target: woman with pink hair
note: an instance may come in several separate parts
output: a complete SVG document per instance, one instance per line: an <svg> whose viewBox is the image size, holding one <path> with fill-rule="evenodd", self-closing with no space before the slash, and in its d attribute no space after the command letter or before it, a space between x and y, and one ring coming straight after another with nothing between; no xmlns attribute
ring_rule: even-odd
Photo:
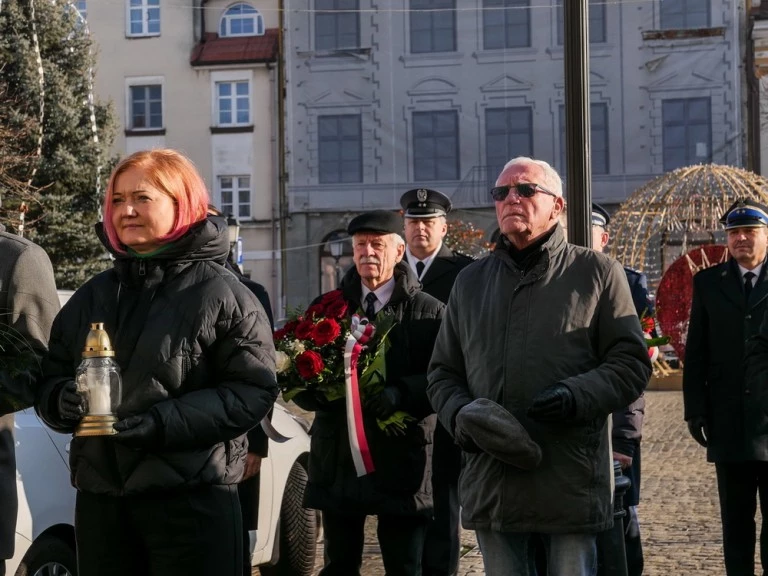
<svg viewBox="0 0 768 576"><path fill-rule="evenodd" d="M225 218L207 215L208 192L192 162L174 150L153 150L134 153L121 162L110 177L104 204L104 222L97 224L97 234L114 258L114 267L90 280L74 294L55 319L36 410L53 430L71 434L88 410L87 396L79 391L73 379L91 322L103 322L112 342L123 379L123 394L112 436L76 436L71 443L70 459L73 484L78 489L75 518L79 576L151 574L240 576L242 568L242 530L237 485L243 475L247 449L245 434L267 414L277 397L273 346L269 321L257 299L225 266L229 249Z"/></svg>

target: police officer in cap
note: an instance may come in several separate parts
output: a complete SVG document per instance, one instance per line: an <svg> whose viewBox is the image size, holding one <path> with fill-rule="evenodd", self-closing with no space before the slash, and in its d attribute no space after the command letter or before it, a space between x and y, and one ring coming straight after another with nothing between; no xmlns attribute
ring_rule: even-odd
<svg viewBox="0 0 768 576"><path fill-rule="evenodd" d="M613 459L619 461L624 475L629 477L631 485L624 497L625 514L624 519L625 549L626 549L628 576L641 576L644 563L636 508L639 502L641 471L641 451L640 446L646 398L642 395L626 408L613 413L612 443L613 447ZM636 310L639 317L647 316L652 317L654 312L652 304L648 296L647 281L645 274L625 266L625 271ZM593 203L591 213L592 235L592 248L602 253L609 240L608 225L610 221L610 214L599 204Z"/></svg>
<svg viewBox="0 0 768 576"><path fill-rule="evenodd" d="M721 219L727 233L728 261L702 270L694 276L692 303L687 337L683 377L684 413L692 437L707 450L707 460L715 464L722 522L725 571L728 576L749 575L768 572L768 497L768 459L768 383L764 377L768 368L768 328L764 319L768 297L768 283L766 279L766 251L768 247L768 207L752 200L742 199L733 204ZM760 539L762 570L755 571L755 514L758 491L763 521Z"/></svg>
<svg viewBox="0 0 768 576"><path fill-rule="evenodd" d="M469 257L453 251L443 244L448 228L446 217L452 206L449 198L437 191L419 187L404 193L400 200L404 215L404 225L406 240L406 260L421 282L423 291L446 303L458 272L474 260ZM458 569L460 542L460 523L458 489L458 479L461 466L461 452L445 429L438 423L434 438L432 487L435 508L434 517L428 528L422 561L423 576L452 576Z"/></svg>

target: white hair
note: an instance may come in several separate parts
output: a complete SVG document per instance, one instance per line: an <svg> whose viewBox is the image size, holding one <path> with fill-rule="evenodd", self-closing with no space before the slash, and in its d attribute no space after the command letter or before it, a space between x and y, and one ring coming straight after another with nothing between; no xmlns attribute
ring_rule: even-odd
<svg viewBox="0 0 768 576"><path fill-rule="evenodd" d="M405 245L405 241L403 237L400 234L396 233L392 233L391 235L393 238L395 246Z"/></svg>
<svg viewBox="0 0 768 576"><path fill-rule="evenodd" d="M545 181L544 185L549 191L562 198L562 181L558 173L551 165L544 161L522 156L518 156L508 161L502 170L501 175L510 167L518 165L534 165L538 167L542 170Z"/></svg>

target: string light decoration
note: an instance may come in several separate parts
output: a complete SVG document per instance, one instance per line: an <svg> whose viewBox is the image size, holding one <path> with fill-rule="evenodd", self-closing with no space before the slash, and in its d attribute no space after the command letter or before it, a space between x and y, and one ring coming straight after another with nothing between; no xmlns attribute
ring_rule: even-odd
<svg viewBox="0 0 768 576"><path fill-rule="evenodd" d="M705 164L680 168L654 179L631 194L612 217L610 253L624 265L644 272L648 279L649 292L656 297L656 316L663 334L670 337L670 343L680 359L684 358L692 291L692 277L697 271L727 259L725 233L719 219L737 199L742 198L768 203L768 180L749 171L725 165Z"/></svg>

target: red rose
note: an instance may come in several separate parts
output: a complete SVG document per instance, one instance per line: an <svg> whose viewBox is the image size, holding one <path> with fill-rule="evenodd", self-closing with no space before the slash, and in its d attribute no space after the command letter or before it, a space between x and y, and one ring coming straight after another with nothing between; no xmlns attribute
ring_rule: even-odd
<svg viewBox="0 0 768 576"><path fill-rule="evenodd" d="M641 325L643 332L652 332L655 326L654 318L650 317L645 317L641 319Z"/></svg>
<svg viewBox="0 0 768 576"><path fill-rule="evenodd" d="M314 378L323 370L325 366L321 356L315 352L310 350L300 353L295 359L296 368L299 374L303 379L308 380Z"/></svg>
<svg viewBox="0 0 768 576"><path fill-rule="evenodd" d="M315 325L312 336L313 342L318 346L323 346L332 342L341 334L341 327L334 319L324 319Z"/></svg>
<svg viewBox="0 0 768 576"><path fill-rule="evenodd" d="M283 329L279 329L273 332L273 340L278 341L284 339L288 333L288 332L284 327Z"/></svg>
<svg viewBox="0 0 768 576"><path fill-rule="evenodd" d="M341 290L334 290L324 294L321 298L320 302L323 304L327 304L328 303L339 299L343 299L343 294Z"/></svg>
<svg viewBox="0 0 768 576"><path fill-rule="evenodd" d="M320 302L309 307L304 315L309 319L322 317L324 312L324 307Z"/></svg>
<svg viewBox="0 0 768 576"><path fill-rule="evenodd" d="M314 330L314 322L311 320L303 320L296 326L295 331L295 335L297 339L304 340L310 338Z"/></svg>
<svg viewBox="0 0 768 576"><path fill-rule="evenodd" d="M331 318L335 318L339 319L343 318L346 314L348 309L348 304L343 298L329 302L325 306L325 315Z"/></svg>
<svg viewBox="0 0 768 576"><path fill-rule="evenodd" d="M291 320L284 325L283 330L285 330L287 334L292 332L296 327L299 323L298 320Z"/></svg>

